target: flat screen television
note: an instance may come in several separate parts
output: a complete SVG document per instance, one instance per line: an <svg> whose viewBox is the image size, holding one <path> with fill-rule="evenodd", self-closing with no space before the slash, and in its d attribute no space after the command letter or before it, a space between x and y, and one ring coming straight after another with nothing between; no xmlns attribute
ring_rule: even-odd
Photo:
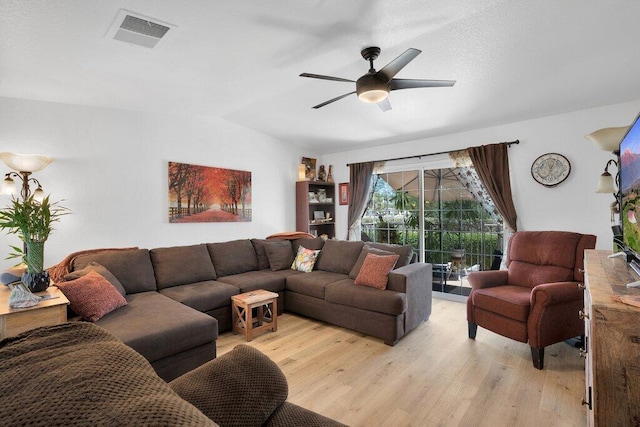
<svg viewBox="0 0 640 427"><path fill-rule="evenodd" d="M638 267L640 259L640 113L634 121L620 143L619 159L621 216L623 240L628 257L632 260L632 267Z"/></svg>

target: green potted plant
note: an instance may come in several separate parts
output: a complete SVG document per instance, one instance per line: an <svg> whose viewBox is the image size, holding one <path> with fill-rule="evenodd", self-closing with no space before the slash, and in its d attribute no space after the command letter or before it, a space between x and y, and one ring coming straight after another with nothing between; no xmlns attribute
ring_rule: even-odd
<svg viewBox="0 0 640 427"><path fill-rule="evenodd" d="M49 284L49 277L48 272L44 270L44 245L53 229L53 223L59 221L60 217L69 213L68 209L55 203L50 203L48 195L40 203L32 195L24 199L13 198L10 205L0 211L0 228L11 234L17 234L24 244L24 248L10 246L13 251L7 258L21 258L26 267L26 271L22 276L22 282L33 292L45 290Z"/></svg>

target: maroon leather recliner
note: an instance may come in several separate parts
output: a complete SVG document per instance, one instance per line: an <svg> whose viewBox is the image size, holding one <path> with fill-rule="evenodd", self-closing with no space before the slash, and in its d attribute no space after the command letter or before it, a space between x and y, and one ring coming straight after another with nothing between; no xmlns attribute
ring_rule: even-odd
<svg viewBox="0 0 640 427"><path fill-rule="evenodd" d="M472 290L467 301L468 338L475 339L478 325L504 336L530 345L533 363L537 369L543 369L544 348L549 345L584 334L584 323L577 314L583 307L583 290L577 286L584 280L583 268L584 249L595 249L596 236L562 231L525 231L514 233L508 245L506 263L508 270L472 272L468 277Z"/></svg>

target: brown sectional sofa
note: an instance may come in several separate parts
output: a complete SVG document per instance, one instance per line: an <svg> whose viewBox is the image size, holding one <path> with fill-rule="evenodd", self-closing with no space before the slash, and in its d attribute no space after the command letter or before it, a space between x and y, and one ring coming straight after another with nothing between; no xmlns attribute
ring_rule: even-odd
<svg viewBox="0 0 640 427"><path fill-rule="evenodd" d="M71 270L80 270L93 261L105 267L123 284L128 304L99 319L96 324L106 329L147 358L161 378L169 381L215 358L217 333L231 330L231 296L258 289L265 289L279 294L278 312L288 311L317 319L383 339L386 344L392 345L431 315L431 264L411 263L412 253L411 247L316 239L280 240L244 239L226 242L159 248L93 252L76 256L71 263ZM381 253L395 252L401 256L396 267L390 274L386 291L353 284L366 253ZM305 273L289 269L291 260L300 245L312 249L322 249L313 272Z"/></svg>

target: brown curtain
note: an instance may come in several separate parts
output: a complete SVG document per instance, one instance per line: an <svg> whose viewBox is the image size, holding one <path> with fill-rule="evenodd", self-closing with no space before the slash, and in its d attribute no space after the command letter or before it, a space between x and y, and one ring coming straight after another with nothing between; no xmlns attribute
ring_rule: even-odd
<svg viewBox="0 0 640 427"><path fill-rule="evenodd" d="M505 225L514 232L517 231L517 214L513 202L510 181L508 154L508 147L506 143L493 144L468 148L467 151L474 167L477 173L491 197L497 209L505 220Z"/></svg>
<svg viewBox="0 0 640 427"><path fill-rule="evenodd" d="M349 199L348 212L348 226L347 235L349 236L351 228L360 220L369 200L370 188L375 162L363 162L350 165Z"/></svg>

